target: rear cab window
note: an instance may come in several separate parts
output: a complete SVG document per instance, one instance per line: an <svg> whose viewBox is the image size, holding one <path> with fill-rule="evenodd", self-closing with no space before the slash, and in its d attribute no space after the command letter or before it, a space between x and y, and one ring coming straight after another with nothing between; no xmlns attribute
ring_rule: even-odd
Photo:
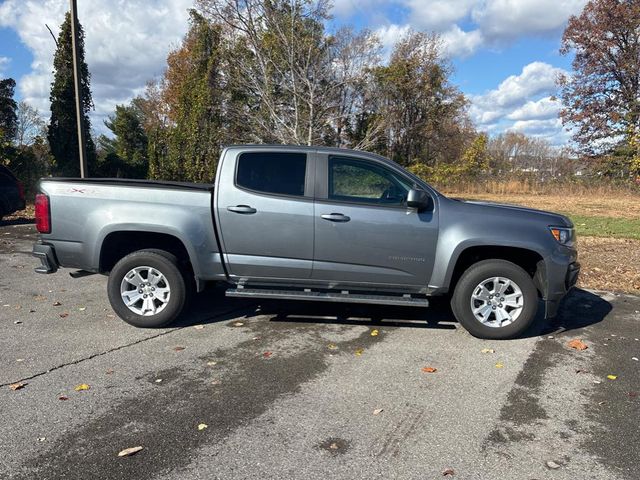
<svg viewBox="0 0 640 480"><path fill-rule="evenodd" d="M235 182L238 187L256 192L274 195L305 196L305 185L307 161L307 153L291 152L245 152L238 157Z"/></svg>

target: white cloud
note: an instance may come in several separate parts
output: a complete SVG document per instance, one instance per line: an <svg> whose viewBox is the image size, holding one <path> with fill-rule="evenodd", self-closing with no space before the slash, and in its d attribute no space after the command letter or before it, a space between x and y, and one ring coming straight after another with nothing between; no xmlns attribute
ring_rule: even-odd
<svg viewBox="0 0 640 480"><path fill-rule="evenodd" d="M571 15L580 13L588 0L486 0L472 10L472 18L482 31L486 38L498 40L509 40L528 35L538 35L558 31Z"/></svg>
<svg viewBox="0 0 640 480"><path fill-rule="evenodd" d="M410 12L409 17L412 24L417 28L426 29L436 31L445 31L450 29L452 25L466 17L477 0L403 0L403 2Z"/></svg>
<svg viewBox="0 0 640 480"><path fill-rule="evenodd" d="M495 132L510 130L518 131L529 135L545 137L555 144L559 144L568 140L558 116L560 105L553 97L557 89L555 81L559 73L567 73L561 69L542 62L534 62L525 66L519 75L512 75L502 81L498 87L481 95L471 96L470 115L480 129Z"/></svg>
<svg viewBox="0 0 640 480"><path fill-rule="evenodd" d="M10 57L0 56L0 77L2 77L7 69L8 66L11 61Z"/></svg>
<svg viewBox="0 0 640 480"><path fill-rule="evenodd" d="M530 99L541 94L549 94L555 92L556 86L556 78L563 70L543 62L534 62L525 66L520 75L512 75L505 79L497 88L482 95L473 96L472 99L478 123L488 123L516 108L522 106ZM483 120L482 116L487 116Z"/></svg>
<svg viewBox="0 0 640 480"><path fill-rule="evenodd" d="M501 47L519 38L535 35L540 36L557 34L571 15L579 14L588 0L387 0L335 0L333 12L339 18L358 17L360 22L364 19L386 22L389 13L404 16L404 28L441 33L451 56L469 56L480 48L487 45Z"/></svg>
<svg viewBox="0 0 640 480"><path fill-rule="evenodd" d="M510 120L520 121L546 119L553 117L557 117L561 108L560 102L552 97L545 97L536 101L529 101L509 114L506 118Z"/></svg>
<svg viewBox="0 0 640 480"><path fill-rule="evenodd" d="M445 32L441 36L445 53L450 57L466 57L472 55L483 42L483 34L478 30L468 31L464 31L455 24L451 29Z"/></svg>
<svg viewBox="0 0 640 480"><path fill-rule="evenodd" d="M90 2L80 2L78 15L85 31L85 58L91 73L91 86L96 109L92 116L93 127L103 131L102 119L113 111L115 104L126 102L141 91L147 81L162 72L168 51L177 45L187 29L188 10L193 4L193 0L94 0ZM32 1L28 0L6 0L0 6L0 27L9 27L17 32L21 40L33 54L32 71L18 80L18 86L24 99L43 112L49 112L49 90L52 79L54 43L44 24L49 25L56 35L63 20L68 3L57 0Z"/></svg>
<svg viewBox="0 0 640 480"><path fill-rule="evenodd" d="M563 146L568 144L571 140L571 133L564 128L559 118L548 118L550 119L526 120L519 120L506 130L522 133L528 136L536 137L546 139L552 146Z"/></svg>

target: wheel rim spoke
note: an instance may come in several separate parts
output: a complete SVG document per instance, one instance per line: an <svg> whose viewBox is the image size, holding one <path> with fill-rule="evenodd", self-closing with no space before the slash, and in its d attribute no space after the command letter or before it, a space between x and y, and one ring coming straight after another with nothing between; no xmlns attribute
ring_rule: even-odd
<svg viewBox="0 0 640 480"><path fill-rule="evenodd" d="M131 269L123 278L121 284L121 295L123 302L128 309L137 315L146 316L158 315L168 304L170 300L171 287L165 275L159 270L155 268L147 266L139 266Z"/></svg>
<svg viewBox="0 0 640 480"><path fill-rule="evenodd" d="M474 289L470 300L472 313L479 322L487 326L495 328L501 328L511 324L519 317L524 307L524 297L520 288L517 284L510 279L503 277L491 277L479 283Z"/></svg>

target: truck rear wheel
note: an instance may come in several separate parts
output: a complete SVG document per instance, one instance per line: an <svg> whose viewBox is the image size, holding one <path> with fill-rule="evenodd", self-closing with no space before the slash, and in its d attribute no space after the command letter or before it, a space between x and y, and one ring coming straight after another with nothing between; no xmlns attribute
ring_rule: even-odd
<svg viewBox="0 0 640 480"><path fill-rule="evenodd" d="M186 298L186 287L185 280L178 266L176 257L168 252L153 250L140 250L127 255L118 262L110 272L108 283L108 296L112 307L119 317L128 323L137 327L150 328L165 326L174 321L180 314L185 304Z"/></svg>
<svg viewBox="0 0 640 480"><path fill-rule="evenodd" d="M497 260L484 260L473 265L465 271L456 286L451 302L452 309L458 321L474 336L486 339L507 339L516 337L524 332L534 320L537 310L538 301L536 288L531 278L525 270L510 261Z"/></svg>

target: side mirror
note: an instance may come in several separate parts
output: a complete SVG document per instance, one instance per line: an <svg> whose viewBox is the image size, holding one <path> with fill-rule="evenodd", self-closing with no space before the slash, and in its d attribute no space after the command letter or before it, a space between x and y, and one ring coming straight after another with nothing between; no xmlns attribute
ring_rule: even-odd
<svg viewBox="0 0 640 480"><path fill-rule="evenodd" d="M430 206L431 198L429 194L423 190L419 189L412 189L408 192L407 199L407 205L408 207L417 209L419 211L425 210Z"/></svg>

